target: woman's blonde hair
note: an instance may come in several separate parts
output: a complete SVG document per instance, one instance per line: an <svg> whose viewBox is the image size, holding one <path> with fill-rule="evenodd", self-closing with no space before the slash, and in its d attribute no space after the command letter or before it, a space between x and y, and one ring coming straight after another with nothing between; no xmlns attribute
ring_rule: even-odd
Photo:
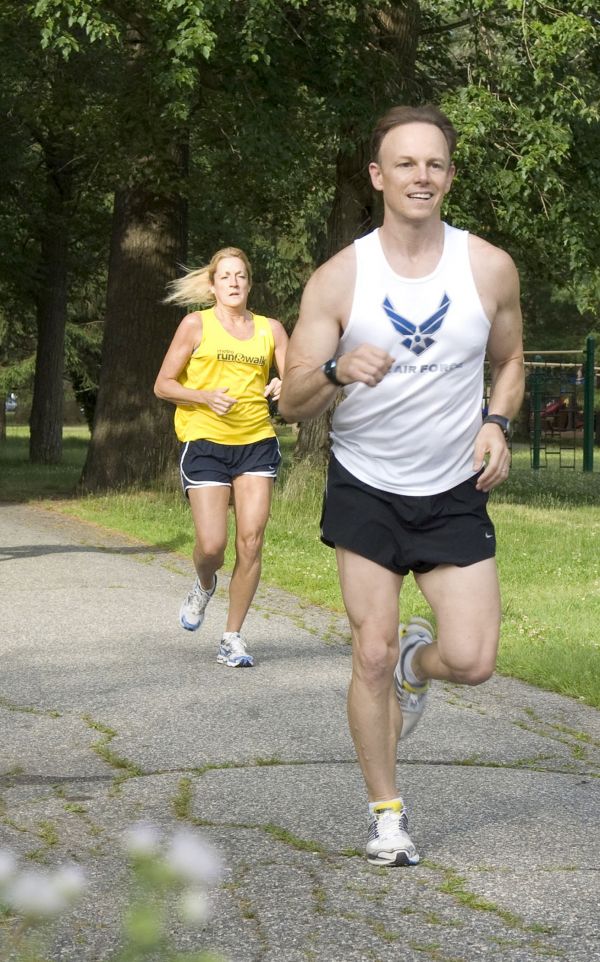
<svg viewBox="0 0 600 962"><path fill-rule="evenodd" d="M226 247L217 251L211 259L208 265L193 270L185 269L185 275L168 283L169 294L164 298L164 303L181 305L204 304L211 305L215 303L215 297L211 290L219 262L224 258L233 257L241 259L245 266L250 288L252 283L252 275L250 263L247 256L241 249L233 247Z"/></svg>

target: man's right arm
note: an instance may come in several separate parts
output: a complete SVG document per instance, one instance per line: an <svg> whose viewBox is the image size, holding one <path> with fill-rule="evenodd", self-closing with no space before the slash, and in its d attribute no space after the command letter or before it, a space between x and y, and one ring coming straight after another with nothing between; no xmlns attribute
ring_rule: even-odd
<svg viewBox="0 0 600 962"><path fill-rule="evenodd" d="M287 421L301 421L317 416L330 406L339 388L323 374L322 365L337 354L340 339L351 311L355 279L355 255L352 247L348 247L318 269L312 276L306 286L302 299L299 318L290 340L279 406L280 415ZM374 387L389 370L393 360L385 351L372 345L364 344L351 351L340 355L337 360L336 377L344 385L359 381Z"/></svg>

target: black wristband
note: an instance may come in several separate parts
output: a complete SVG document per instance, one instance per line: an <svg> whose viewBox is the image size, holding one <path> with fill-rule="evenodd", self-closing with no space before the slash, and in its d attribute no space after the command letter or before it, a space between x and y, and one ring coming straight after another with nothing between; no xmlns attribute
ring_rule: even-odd
<svg viewBox="0 0 600 962"><path fill-rule="evenodd" d="M483 418L483 424L493 423L500 427L506 440L509 441L511 437L511 427L510 420L502 415L490 414Z"/></svg>

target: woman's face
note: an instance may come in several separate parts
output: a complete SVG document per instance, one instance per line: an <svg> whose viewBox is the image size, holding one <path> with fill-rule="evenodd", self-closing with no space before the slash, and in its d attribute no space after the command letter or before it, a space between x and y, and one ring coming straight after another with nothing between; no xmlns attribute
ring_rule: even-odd
<svg viewBox="0 0 600 962"><path fill-rule="evenodd" d="M243 261L237 257L224 257L219 262L216 269L211 288L215 296L217 304L234 309L245 309L250 288L247 270Z"/></svg>

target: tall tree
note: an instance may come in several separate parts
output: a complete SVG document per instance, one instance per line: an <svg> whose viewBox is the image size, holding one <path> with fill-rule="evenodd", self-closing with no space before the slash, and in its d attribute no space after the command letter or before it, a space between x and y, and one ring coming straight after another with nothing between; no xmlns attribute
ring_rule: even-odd
<svg viewBox="0 0 600 962"><path fill-rule="evenodd" d="M89 63L74 55L65 63L57 49L43 49L42 31L29 4L0 0L0 44L5 68L0 100L7 105L1 162L5 192L0 215L2 254L0 261L0 287L5 305L14 304L14 313L6 328L9 338L30 314L34 318L37 342L30 421L30 460L42 463L55 463L61 460L65 363L64 351L69 287L73 284L72 245L81 242L81 209L83 193L90 193L91 172L96 168L100 134L97 115L90 121ZM23 376L21 349L7 357L7 377L17 381ZM90 248L80 274L90 275ZM30 352L33 346L24 338L23 345Z"/></svg>
<svg viewBox="0 0 600 962"><path fill-rule="evenodd" d="M84 489L96 490L146 482L161 473L173 449L168 412L152 395L152 382L174 328L175 313L161 304L167 281L172 278L185 253L185 153L190 106L195 99L200 65L215 44L212 20L226 5L225 0L204 4L204 16L199 16L198 5L190 0L144 1L133 5L108 2L82 8L76 0L39 0L34 9L45 25L47 44L64 51L68 58L97 44L113 65L119 84L112 89L113 126L111 152L115 194L108 274L104 340L93 431L82 479Z"/></svg>
<svg viewBox="0 0 600 962"><path fill-rule="evenodd" d="M9 83L0 90L0 103L22 89L18 125L14 109L0 151L3 180L13 194L0 208L0 238L18 239L0 246L0 305L6 331L0 353L4 377L7 359L30 360L46 184L43 143L72 144L69 262L68 369L73 371L84 356L91 372L97 363L96 335L86 342L85 331L99 332L98 296L107 268L105 221L107 192L115 197L102 371L95 428L84 483L91 489L154 478L167 460L171 444L170 409L152 397L152 382L177 318L160 303L166 284L183 258L188 202L192 264L203 263L217 246L235 242L248 249L257 270L257 302L291 325L302 286L315 264L366 230L377 216L365 174L365 141L374 118L394 102L441 101L464 134L458 155L459 171L447 211L454 223L477 231L511 250L521 268L530 329L542 332L554 317L556 339L561 316L580 329L592 318L598 290L598 213L588 199L598 193L598 23L583 0L558 0L551 6L511 0L443 0L321 0L205 0L100 0L96 5L70 0L0 0L0 40L25 11L29 27L2 44ZM68 111L68 92L55 83L50 65L63 57L78 110ZM25 77L18 88L19 60L35 65L36 58L45 69ZM80 390L93 393L95 376L84 371ZM87 237L81 225L91 210L90 229ZM17 249L24 268L10 263Z"/></svg>
<svg viewBox="0 0 600 962"><path fill-rule="evenodd" d="M255 89L268 72L267 84L281 97L282 89L291 92L281 113L282 125L263 134L263 150L289 139L285 124L297 101L298 86L309 92L304 107L329 119L336 115L335 107L324 108L334 70L356 77L355 89L369 87L364 76L364 25L373 33L373 10L391 6L386 2L356 0L343 12L334 0L315 6L305 0L291 0L284 4L259 0L205 3L199 18L196 4L186 0L138 3L134 8L107 4L81 14L75 23L90 36L103 34L98 19L109 10L113 17L103 35L117 38L117 50L126 67L115 129L117 140L124 145L122 157L128 175L118 190L109 273L104 349L94 430L83 477L84 488L94 489L150 480L168 463L172 442L166 427L170 413L151 398L152 374L156 371L174 327L173 314L160 305L160 294L184 252L177 245L181 204L186 187L174 154L186 138L192 113L195 125L206 131L208 115L214 118L214 102L219 104L233 138L240 119L231 110L231 96L244 91L243 105L252 104L244 83ZM74 11L74 0L40 0L36 9L55 16L50 24L57 41L74 48L79 38L64 21L67 10ZM336 95L350 104L351 92L343 89L340 78ZM253 188L257 170L244 174L249 189ZM333 126L331 137L339 140L339 127ZM240 201L235 209L245 211L249 204ZM242 163L248 157L244 144ZM55 17L60 7L63 20Z"/></svg>
<svg viewBox="0 0 600 962"><path fill-rule="evenodd" d="M71 215L73 150L68 137L54 139L51 132L48 137L43 136L42 148L46 173L46 193L39 249L39 264L35 288L35 294L38 337L32 407L30 417L30 459L33 463L58 464L62 459L64 345L67 316L67 262Z"/></svg>
<svg viewBox="0 0 600 962"><path fill-rule="evenodd" d="M6 79L11 98L11 109L8 115L11 136L21 133L30 152L37 154L38 161L33 170L40 178L39 196L41 216L30 220L31 231L36 241L35 268L32 272L30 293L35 306L38 343L30 424L30 459L42 463L58 463L62 453L64 333L66 323L68 230L72 192L73 140L66 124L58 112L69 113L63 98L56 56L36 58L35 36L25 11L11 3L2 24L1 46L6 52L14 43L14 49L6 61Z"/></svg>
<svg viewBox="0 0 600 962"><path fill-rule="evenodd" d="M128 27L129 54L123 90L126 98L120 109L124 136L133 134L127 159L129 176L121 179L114 200L102 358L92 436L81 481L85 490L98 490L148 482L165 472L173 459L175 445L169 409L155 400L150 390L175 326L177 312L162 304L167 282L173 277L178 265L185 261L186 241L186 203L183 186L187 171L186 119L170 118L167 90L159 83L154 91L157 45L148 41L148 37L156 38L147 22ZM154 142L139 127L141 101L149 89L158 108Z"/></svg>
<svg viewBox="0 0 600 962"><path fill-rule="evenodd" d="M175 265L185 259L182 240L182 199L176 196L149 197L141 187L118 191L115 199L112 242L110 255L102 361L92 436L81 483L86 490L110 489L132 484L144 484L164 473L172 462L175 446L170 408L155 402L151 390L163 354L175 328L176 312L161 305L167 281L173 276Z"/></svg>

